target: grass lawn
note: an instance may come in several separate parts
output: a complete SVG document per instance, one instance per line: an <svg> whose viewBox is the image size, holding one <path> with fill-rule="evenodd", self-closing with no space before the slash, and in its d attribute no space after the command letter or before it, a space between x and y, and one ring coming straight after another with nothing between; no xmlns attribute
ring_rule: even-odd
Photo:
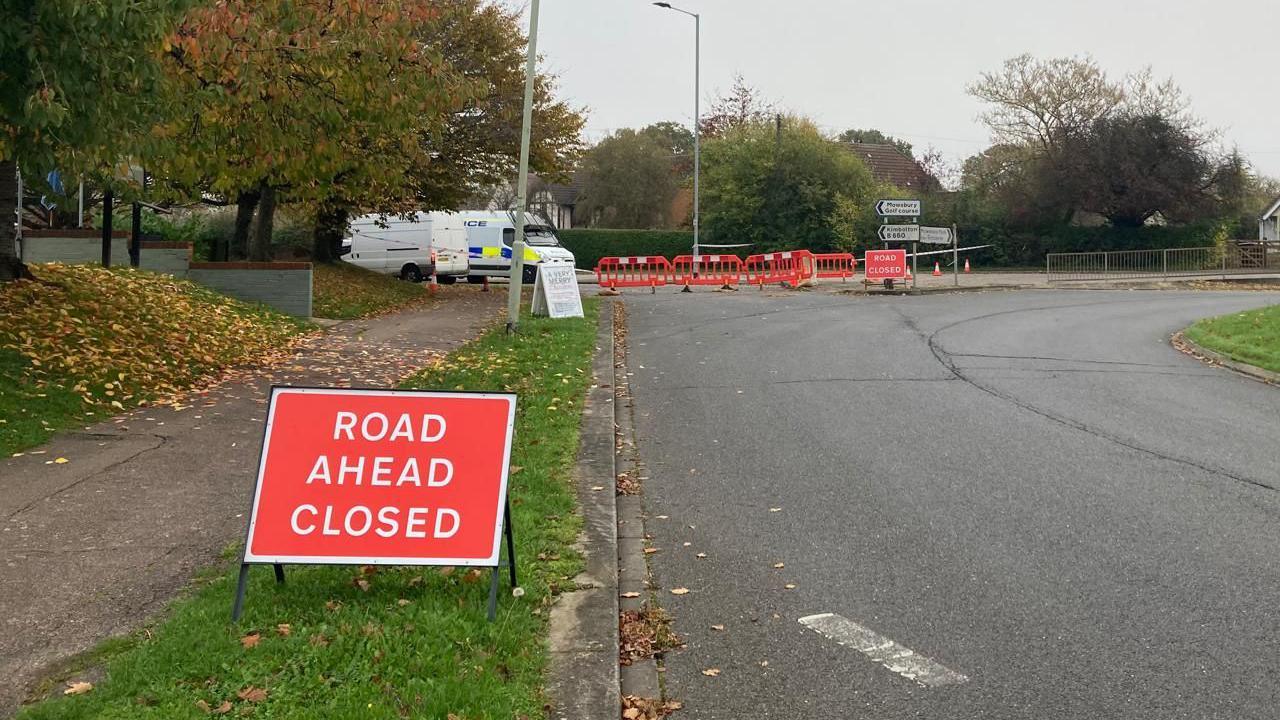
<svg viewBox="0 0 1280 720"><path fill-rule="evenodd" d="M590 381L599 304L588 299L585 320L529 319L515 339L505 337L500 327L407 382L406 387L438 389L511 390L520 393L510 488L523 597L514 599L504 581L496 623L486 622L487 570L421 568L289 567L287 585L276 587L269 567L254 567L242 624L233 627L228 619L237 575L234 558L172 607L167 616L108 660L105 680L85 694L57 698L24 709L21 720L89 718L207 718L211 712L229 717L359 719L371 718L502 719L542 717L546 624L551 601L581 569L581 558L571 549L580 529L572 480L583 398Z"/></svg>
<svg viewBox="0 0 1280 720"><path fill-rule="evenodd" d="M1200 320L1185 331L1186 336L1201 346L1227 356L1234 360L1280 373L1280 305L1273 305L1265 308Z"/></svg>
<svg viewBox="0 0 1280 720"><path fill-rule="evenodd" d="M51 433L173 394L193 384L215 376L229 366L260 360L288 350L291 340L308 329L308 324L223 296L188 281L124 268L49 264L31 266L37 281L23 280L0 286L0 457L42 443Z"/></svg>
<svg viewBox="0 0 1280 720"><path fill-rule="evenodd" d="M340 261L332 264L315 263L314 267L313 284L313 312L317 317L333 319L349 319L363 317L395 309L428 298L427 285L401 281L397 277L374 272Z"/></svg>

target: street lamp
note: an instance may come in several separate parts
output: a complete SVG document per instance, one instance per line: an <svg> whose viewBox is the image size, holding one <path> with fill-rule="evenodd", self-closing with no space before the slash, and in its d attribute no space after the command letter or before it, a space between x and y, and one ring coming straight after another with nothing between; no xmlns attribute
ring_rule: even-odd
<svg viewBox="0 0 1280 720"><path fill-rule="evenodd" d="M700 224L700 92L699 84L700 80L700 15L674 6L667 2L654 2L653 5L685 14L694 18L695 22L695 104L694 127L694 152L695 156L694 177L693 222L694 239L693 244L694 267L696 272L700 258L699 230Z"/></svg>

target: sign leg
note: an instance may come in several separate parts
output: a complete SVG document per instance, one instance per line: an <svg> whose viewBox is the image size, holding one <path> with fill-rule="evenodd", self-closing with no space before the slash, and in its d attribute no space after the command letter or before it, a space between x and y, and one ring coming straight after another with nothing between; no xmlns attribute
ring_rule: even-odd
<svg viewBox="0 0 1280 720"><path fill-rule="evenodd" d="M496 620L497 593L499 584L499 567L495 566L492 570L488 601L488 619L491 623Z"/></svg>
<svg viewBox="0 0 1280 720"><path fill-rule="evenodd" d="M284 568L282 564L273 564L275 577L277 584L284 584L285 578Z"/></svg>
<svg viewBox="0 0 1280 720"><path fill-rule="evenodd" d="M510 506L509 502L504 505L504 519L507 553L507 558L512 588L518 587L515 550L514 545L513 531L511 519Z"/></svg>
<svg viewBox="0 0 1280 720"><path fill-rule="evenodd" d="M246 590L249 568L248 564L242 563L240 567L236 593L233 605L232 618L232 622L238 622L242 612Z"/></svg>

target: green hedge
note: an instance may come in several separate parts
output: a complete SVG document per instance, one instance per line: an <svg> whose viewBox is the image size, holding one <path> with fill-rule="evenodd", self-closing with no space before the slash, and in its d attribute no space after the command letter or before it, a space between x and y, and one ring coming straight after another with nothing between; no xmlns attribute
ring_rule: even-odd
<svg viewBox="0 0 1280 720"><path fill-rule="evenodd" d="M559 230L557 235L564 246L574 253L577 268L593 270L601 257L615 256L662 255L670 259L678 255L692 253L693 232L682 231L579 229Z"/></svg>
<svg viewBox="0 0 1280 720"><path fill-rule="evenodd" d="M1214 244L1218 228L1215 224L1199 224L1176 227L1151 227L1131 228L1066 226L1037 231L1014 231L996 226L962 226L958 228L961 246L990 244L994 247L966 254L983 265L1043 267L1047 253L1107 251L1193 247L1206 247Z"/></svg>

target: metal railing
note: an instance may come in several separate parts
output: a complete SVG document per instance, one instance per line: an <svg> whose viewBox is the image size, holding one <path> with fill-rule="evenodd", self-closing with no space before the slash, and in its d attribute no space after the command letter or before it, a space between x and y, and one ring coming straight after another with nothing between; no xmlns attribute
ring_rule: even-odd
<svg viewBox="0 0 1280 720"><path fill-rule="evenodd" d="M1179 277L1242 274L1260 274L1280 271L1280 263L1267 245L1229 245L1210 247L1068 253L1049 253L1046 258L1046 273L1048 282L1103 280L1156 279Z"/></svg>

